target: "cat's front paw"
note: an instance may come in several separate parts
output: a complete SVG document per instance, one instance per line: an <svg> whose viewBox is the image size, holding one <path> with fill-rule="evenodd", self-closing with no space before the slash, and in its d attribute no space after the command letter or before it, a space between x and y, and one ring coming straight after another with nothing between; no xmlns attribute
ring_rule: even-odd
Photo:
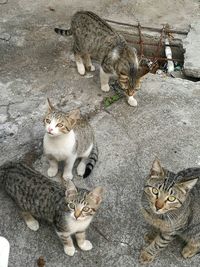
<svg viewBox="0 0 200 267"><path fill-rule="evenodd" d="M77 69L79 74L81 75L85 75L85 66L83 64L77 63Z"/></svg>
<svg viewBox="0 0 200 267"><path fill-rule="evenodd" d="M63 179L66 181L70 179L71 181L73 178L73 174L71 173L64 173L63 175Z"/></svg>
<svg viewBox="0 0 200 267"><path fill-rule="evenodd" d="M92 243L88 240L85 240L84 243L80 244L78 244L79 248L84 251L87 251L92 249L93 247Z"/></svg>
<svg viewBox="0 0 200 267"><path fill-rule="evenodd" d="M37 220L28 220L30 221L26 221L26 223L29 229L31 229L33 231L37 231L39 228L39 224Z"/></svg>
<svg viewBox="0 0 200 267"><path fill-rule="evenodd" d="M90 71L93 72L95 71L95 66L93 65L90 66Z"/></svg>
<svg viewBox="0 0 200 267"><path fill-rule="evenodd" d="M58 172L58 168L54 168L50 167L47 172L47 173L49 177L53 177L56 176L57 172Z"/></svg>
<svg viewBox="0 0 200 267"><path fill-rule="evenodd" d="M131 106L137 106L137 101L133 96L129 96L131 97L128 97L128 104Z"/></svg>
<svg viewBox="0 0 200 267"><path fill-rule="evenodd" d="M153 261L155 257L155 256L152 255L146 251L147 250L142 249L140 255L139 260L141 264L147 264Z"/></svg>
<svg viewBox="0 0 200 267"><path fill-rule="evenodd" d="M105 92L107 92L111 89L110 88L109 84L103 84L105 85L101 85L101 90Z"/></svg>
<svg viewBox="0 0 200 267"><path fill-rule="evenodd" d="M73 256L75 252L75 247L73 246L66 246L65 244L64 248L64 252L69 256Z"/></svg>

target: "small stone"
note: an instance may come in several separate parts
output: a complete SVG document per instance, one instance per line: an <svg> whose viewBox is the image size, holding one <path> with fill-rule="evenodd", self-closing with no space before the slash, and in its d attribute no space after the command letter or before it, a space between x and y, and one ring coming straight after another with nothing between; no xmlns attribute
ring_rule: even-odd
<svg viewBox="0 0 200 267"><path fill-rule="evenodd" d="M0 122L1 124L5 123L7 119L7 115L3 114L1 114L0 117Z"/></svg>
<svg viewBox="0 0 200 267"><path fill-rule="evenodd" d="M2 40L9 41L11 37L8 33L0 33L0 39ZM2 0L0 0L0 1L1 1Z"/></svg>

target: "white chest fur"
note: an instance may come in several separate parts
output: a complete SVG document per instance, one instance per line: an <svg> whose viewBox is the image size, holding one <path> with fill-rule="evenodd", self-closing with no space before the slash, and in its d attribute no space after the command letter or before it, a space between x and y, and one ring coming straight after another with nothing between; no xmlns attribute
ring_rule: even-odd
<svg viewBox="0 0 200 267"><path fill-rule="evenodd" d="M76 152L74 150L76 141L75 139L75 135L73 130L72 130L67 134L65 134L58 136L53 137L46 133L44 137L43 144L44 149L44 153L47 155L52 155L57 161L66 160L66 158L71 157L69 156Z"/></svg>
<svg viewBox="0 0 200 267"><path fill-rule="evenodd" d="M92 219L92 217L87 218L89 219L83 220L75 220L75 219L71 217L67 219L69 229L71 234L73 234L77 232L81 232L86 230L86 229L89 225Z"/></svg>

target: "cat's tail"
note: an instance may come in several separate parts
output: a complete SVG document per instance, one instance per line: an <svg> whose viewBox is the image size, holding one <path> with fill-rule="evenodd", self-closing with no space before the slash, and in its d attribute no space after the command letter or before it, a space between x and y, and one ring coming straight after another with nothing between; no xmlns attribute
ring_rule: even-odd
<svg viewBox="0 0 200 267"><path fill-rule="evenodd" d="M83 178L85 178L89 176L93 169L98 159L98 149L97 144L94 144L94 145L90 154L87 161L86 165L85 174L84 172Z"/></svg>
<svg viewBox="0 0 200 267"><path fill-rule="evenodd" d="M65 29L55 28L54 31L58 34L62 35L63 36L69 36L73 34L71 29L63 30Z"/></svg>

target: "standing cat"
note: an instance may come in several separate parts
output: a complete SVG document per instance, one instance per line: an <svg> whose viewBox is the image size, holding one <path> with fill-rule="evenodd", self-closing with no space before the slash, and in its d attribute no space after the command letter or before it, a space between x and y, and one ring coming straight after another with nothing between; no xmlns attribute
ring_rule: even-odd
<svg viewBox="0 0 200 267"><path fill-rule="evenodd" d="M152 261L158 253L162 250L178 235L186 242L186 244L182 251L182 256L185 258L190 258L200 251L200 212L199 214L200 206L200 183L199 179L200 175L200 168L191 168L181 171L176 174L172 172L162 168L158 160L155 160L147 180L142 198L143 213L146 220L154 227L158 230L157 235L152 238L148 237L151 239L150 244L141 251L140 258L141 263L148 263Z"/></svg>
<svg viewBox="0 0 200 267"><path fill-rule="evenodd" d="M71 235L75 234L78 246L83 250L88 250L92 249L92 245L90 241L86 240L85 233L86 229L91 222L94 215L99 207L102 200L102 187L97 187L90 192L84 189L77 189L69 179L67 188L56 182L51 180L22 163L11 163L13 162L6 164L1 168L1 185L2 182L7 193L12 197L19 207L21 209L22 215L27 225L31 230L36 231L39 229L39 222L34 218L39 218L44 219L54 224L56 232L63 244L65 253L70 256L73 256L75 252L75 248L72 240Z"/></svg>
<svg viewBox="0 0 200 267"><path fill-rule="evenodd" d="M56 175L58 171L58 161L64 161L65 163L63 178L66 179L73 179L72 170L74 163L77 158L82 158L77 168L77 173L84 178L88 176L92 170L98 158L98 152L96 144L94 142L94 136L92 128L86 120L80 116L80 110L75 110L68 113L67 114L61 111L54 108L48 98L48 110L44 120L46 132L44 136L43 144L44 148L44 154L47 156L50 166L48 170L48 176L52 177Z"/></svg>
<svg viewBox="0 0 200 267"><path fill-rule="evenodd" d="M135 48L127 44L126 40L101 18L92 12L88 11L81 11L74 14L71 21L71 28L68 30L64 30L55 28L56 33L63 35L73 35L74 43L73 49L76 63L79 74L84 75L85 73L85 69L92 71L96 70L91 61L91 57L97 60L101 64L100 73L101 89L106 92L109 91L109 77L112 75L117 75L119 83L126 93L128 98L128 103L132 106L136 106L137 102L134 96L137 89L138 77L138 60Z"/></svg>

